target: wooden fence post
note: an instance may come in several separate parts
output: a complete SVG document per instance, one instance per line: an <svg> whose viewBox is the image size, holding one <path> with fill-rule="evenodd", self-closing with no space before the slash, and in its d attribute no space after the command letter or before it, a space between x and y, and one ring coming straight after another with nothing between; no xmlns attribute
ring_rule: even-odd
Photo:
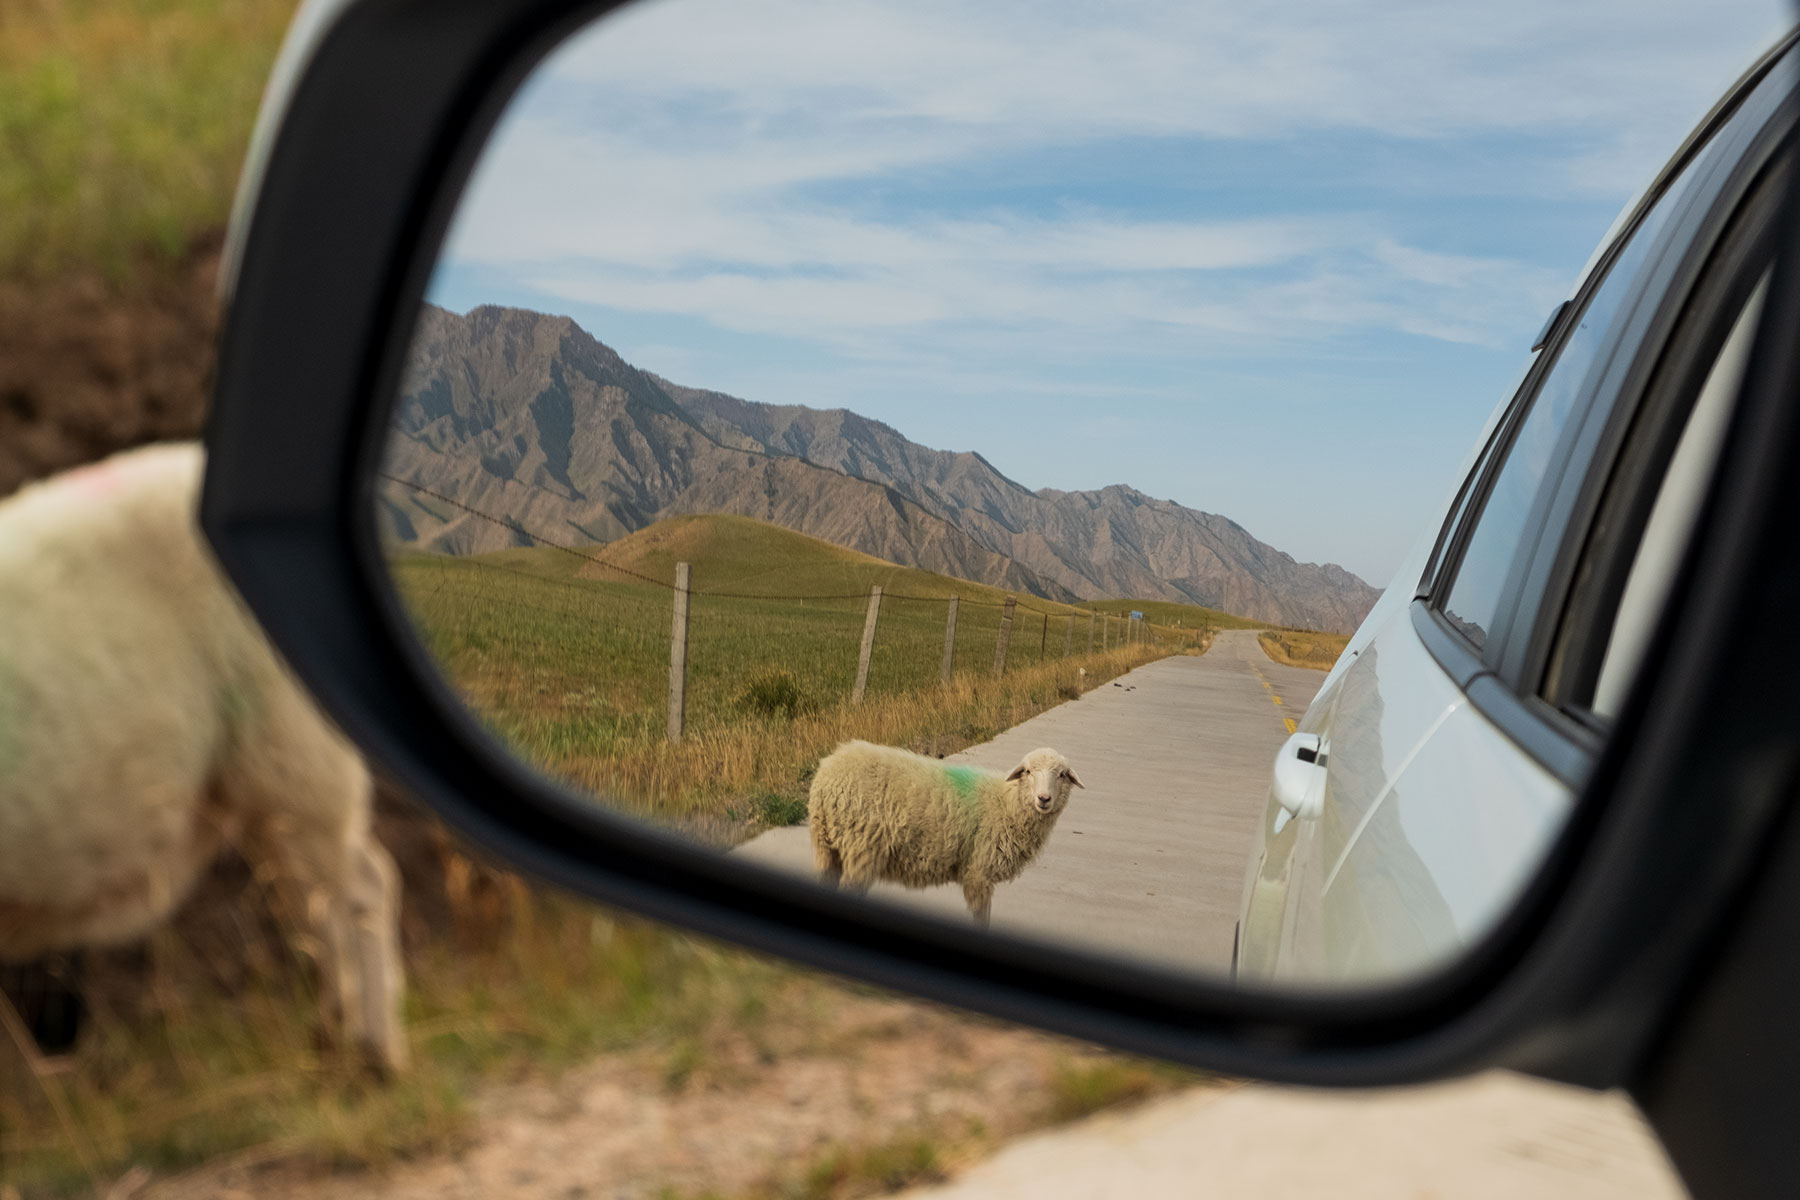
<svg viewBox="0 0 1800 1200"><path fill-rule="evenodd" d="M941 686L949 687L952 679L953 658L959 601L959 597L954 595L949 599L946 630L940 675Z"/></svg>
<svg viewBox="0 0 1800 1200"><path fill-rule="evenodd" d="M878 620L881 596L881 585L872 585L864 629L861 641L857 671L851 699L853 704L860 704L865 693Z"/></svg>
<svg viewBox="0 0 1800 1200"><path fill-rule="evenodd" d="M1094 650L1095 620L1095 612L1090 609L1090 618L1087 631L1087 652L1090 656Z"/></svg>
<svg viewBox="0 0 1800 1200"><path fill-rule="evenodd" d="M1044 612L1040 636L1040 664L1046 656L1047 642L1048 612Z"/></svg>
<svg viewBox="0 0 1800 1200"><path fill-rule="evenodd" d="M993 674L997 677L1004 673L1016 601L1014 597L1008 597L1005 602L997 642Z"/></svg>
<svg viewBox="0 0 1800 1200"><path fill-rule="evenodd" d="M676 575L673 605L668 718L668 741L678 745L683 738L685 719L685 678L687 654L690 581L690 563L680 561L676 566Z"/></svg>
<svg viewBox="0 0 1800 1200"><path fill-rule="evenodd" d="M1074 615L1072 612L1068 614L1065 635L1065 644L1063 652L1063 656L1065 659L1070 656L1072 649L1072 643L1074 624Z"/></svg>

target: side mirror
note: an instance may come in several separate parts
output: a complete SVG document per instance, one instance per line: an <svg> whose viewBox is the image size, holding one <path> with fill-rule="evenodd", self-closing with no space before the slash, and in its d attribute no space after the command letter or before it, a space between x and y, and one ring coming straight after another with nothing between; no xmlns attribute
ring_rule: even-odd
<svg viewBox="0 0 1800 1200"><path fill-rule="evenodd" d="M1298 732L1289 737L1276 756L1273 772L1272 793L1282 812L1276 819L1274 832L1279 832L1289 818L1316 818L1322 814L1328 764L1321 761L1321 742L1318 734Z"/></svg>
<svg viewBox="0 0 1800 1200"><path fill-rule="evenodd" d="M1421 691L1375 687L1359 756L1343 731L1291 733L1267 781L1268 753L1305 706L1275 665L1246 690L1244 734L1187 722L1171 738L1182 758L1240 756L1253 796L1216 825L1193 815L1206 790L1176 767L1135 790L1117 787L1139 702L1177 712L1156 674L1117 679L1123 669L1201 648L1263 656L1256 635L1134 600L1109 605L1004 561L884 480L861 480L858 522L929 526L944 567L988 576L935 591L925 567L881 573L847 550L833 558L745 523L691 531L693 545L732 567L707 581L669 527L649 539L643 478L700 461L694 489L656 514L743 513L706 501L729 467L754 474L765 514L850 484L799 454L777 454L726 418L732 397L681 386L615 353L574 322L427 303L480 273L446 274L442 254L477 162L544 57L614 5L557 0L366 0L309 6L269 99L230 245L229 295L202 521L231 578L302 678L352 736L462 833L541 878L613 904L816 966L1101 1042L1225 1071L1317 1084L1402 1083L1500 1064L1601 1087L1631 1080L1678 1010L1677 982L1721 940L1756 855L1792 852L1781 826L1800 767L1790 692L1766 684L1800 674L1792 623L1800 582L1788 514L1800 508L1800 423L1792 404L1800 282L1778 265L1712 491L1654 645L1615 723L1584 730L1577 715L1550 713L1574 757L1533 750L1529 725L1483 716L1521 766L1502 777L1465 743L1399 736ZM593 755L579 769L547 748L556 704L582 704L593 746L629 727L651 730L655 763L755 741L712 741L727 709L783 729L841 712L846 737L880 738L859 722L903 674L935 713L965 680L1002 678L1027 653L1089 757L1046 740L1007 744L1001 726L964 738L1022 768L1005 789L976 762L873 755L858 777L886 794L929 776L916 811L1005 813L1056 851L1137 799L1176 806L1136 859L1085 846L1077 904L1009 925L1004 891L1034 860L976 871L968 858L918 867L915 894L840 812L818 807L828 747L810 755L814 776L774 801L812 809L807 828L737 812L717 787L703 820ZM1405 972L1316 976L1230 979L1225 970L1247 910L1303 880L1320 894L1366 879L1408 937L1446 928L1449 950ZM1368 620L1411 637L1404 652L1360 634L1319 704L1408 664L1441 691L1423 726L1474 739L1471 709L1541 717L1542 699L1499 654L1546 655L1554 613L1537 641L1483 625L1493 649L1434 652L1465 634L1402 581ZM581 637L533 643L547 698L531 714L492 700L517 680L474 682L452 660L478 661L491 631L435 619L431 607L480 574L547 620L579 623ZM573 414L606 406L681 435L656 444L625 422L605 428L643 472L636 480L584 463ZM1728 121L1778 123L1761 63L1695 137L1737 155L1763 134ZM1513 785L1547 798L1531 818L1463 834L1449 823L1479 785ZM632 695L559 690L562 669L619 653L628 633ZM1285 945L1366 934L1321 909L1266 924ZM1428 857L1441 851L1505 882L1467 904ZM1182 909L1146 904L1144 876L1186 887L1200 870L1207 885ZM702 695L731 637L759 674ZM1601 501L1572 476L1542 504L1590 513ZM769 633L740 638L730 605L761 606ZM1575 587L1568 562L1508 586ZM471 405L536 422L470 429ZM717 848L760 820L772 836L727 854ZM1182 960L1166 947L1203 927L1207 946ZM1193 855L1155 856L1181 823ZM837 656L829 689L807 673L825 652ZM1689 159L1679 156L1643 203L1650 206ZM502 370L541 350L528 381ZM1598 415L1582 436L1624 437ZM1071 797L1058 755L1086 781ZM1412 904L1421 877L1441 892Z"/></svg>

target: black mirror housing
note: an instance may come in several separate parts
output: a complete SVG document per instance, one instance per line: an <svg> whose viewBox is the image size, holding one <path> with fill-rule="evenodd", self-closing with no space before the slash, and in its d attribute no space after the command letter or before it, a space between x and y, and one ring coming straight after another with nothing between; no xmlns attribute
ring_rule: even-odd
<svg viewBox="0 0 1800 1200"><path fill-rule="evenodd" d="M1800 560L1792 552L1791 515L1800 509L1800 407L1792 403L1800 352L1800 223L1790 201L1777 273L1718 487L1652 660L1598 764L1573 823L1521 904L1479 948L1450 969L1404 985L1348 997L1219 987L1147 968L956 929L765 874L579 803L494 748L417 651L385 580L373 518L375 468L409 333L460 189L504 105L532 67L567 34L613 6L575 0L366 0L321 8L268 102L273 115L237 214L202 522L227 572L294 668L346 731L461 833L536 876L598 900L814 966L1076 1036L1220 1071L1314 1085L1403 1083L1502 1065L1596 1087L1636 1082L1683 1009L1682 980L1725 941L1731 915L1787 815L1800 773L1794 699L1758 681L1800 678L1800 639L1769 638L1753 662L1738 649L1737 631L1780 629L1800 611ZM1746 713L1735 699L1762 696Z"/></svg>

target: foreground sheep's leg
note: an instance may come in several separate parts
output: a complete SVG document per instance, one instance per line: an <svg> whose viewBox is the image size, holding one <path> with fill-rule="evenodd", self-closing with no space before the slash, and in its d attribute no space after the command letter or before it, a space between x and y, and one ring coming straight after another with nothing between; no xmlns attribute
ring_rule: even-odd
<svg viewBox="0 0 1800 1200"><path fill-rule="evenodd" d="M841 867L841 878L839 885L842 890L858 895L865 895L880 876L873 863L860 858L840 855Z"/></svg>
<svg viewBox="0 0 1800 1200"><path fill-rule="evenodd" d="M301 909L314 936L323 1005L340 1022L344 1040L363 1049L377 1066L395 1073L405 1068L409 1056L400 1014L402 970L398 941L399 890L397 870L370 830L372 782L360 759L296 691L283 696L276 691L256 730L244 737L228 765L224 783L237 804L251 817L259 861L280 865L283 880L300 895Z"/></svg>
<svg viewBox="0 0 1800 1200"><path fill-rule="evenodd" d="M815 837L813 844L815 864L819 874L821 884L829 888L840 887L843 871L842 861L836 850Z"/></svg>
<svg viewBox="0 0 1800 1200"><path fill-rule="evenodd" d="M344 1040L367 1051L377 1066L395 1073L405 1068L409 1054L400 1015L402 972L397 935L399 895L398 870L368 829L366 806L353 814L346 827L291 838L285 854L307 892L306 912L320 946L322 996L340 1022Z"/></svg>
<svg viewBox="0 0 1800 1200"><path fill-rule="evenodd" d="M963 887L965 899L972 916L977 924L985 928L990 925L993 885L984 881L964 880Z"/></svg>
<svg viewBox="0 0 1800 1200"><path fill-rule="evenodd" d="M390 856L367 829L359 843L351 848L342 899L333 920L349 943L341 961L355 977L357 986L342 1000L345 1034L350 1040L371 1050L386 1069L397 1072L407 1066L408 1048L399 1013L403 982L397 935L399 911L399 874Z"/></svg>

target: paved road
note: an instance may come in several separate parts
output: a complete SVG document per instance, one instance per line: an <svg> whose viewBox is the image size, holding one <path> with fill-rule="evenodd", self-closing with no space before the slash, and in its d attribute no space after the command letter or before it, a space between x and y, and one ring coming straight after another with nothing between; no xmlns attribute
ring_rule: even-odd
<svg viewBox="0 0 1800 1200"><path fill-rule="evenodd" d="M1324 680L1322 672L1270 662L1251 631L1225 631L1205 656L1158 660L948 759L1004 770L1037 746L1052 746L1066 755L1083 780L1045 849L1020 878L997 889L993 909L993 928L1149 959L1188 969L1226 970L1244 876L1275 753ZM737 852L795 871L812 872L809 836L803 826L767 832ZM958 887L916 892L881 884L873 894L961 920L968 919Z"/></svg>
<svg viewBox="0 0 1800 1200"><path fill-rule="evenodd" d="M1680 1200L1686 1194L1666 1157L1631 1102L1622 1093L1596 1094L1496 1071L1472 1079L1417 1088L1334 1093L1259 1086L1196 1089L1132 1110L1107 1112L1074 1126L1022 1138L946 1185L903 1193L897 1200L1186 1200L1190 1197L1254 1197L1260 1200L1425 1200L1511 1200L1520 1196L1568 1200Z"/></svg>

